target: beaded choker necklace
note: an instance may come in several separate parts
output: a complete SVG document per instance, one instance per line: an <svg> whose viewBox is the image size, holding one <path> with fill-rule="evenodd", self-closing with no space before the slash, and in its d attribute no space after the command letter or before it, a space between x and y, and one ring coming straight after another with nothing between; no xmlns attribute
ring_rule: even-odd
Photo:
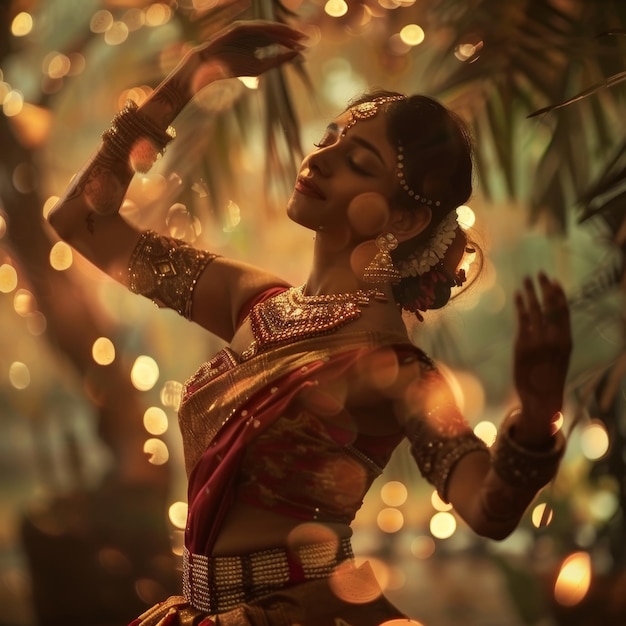
<svg viewBox="0 0 626 626"><path fill-rule="evenodd" d="M291 288L274 297L255 305L249 314L254 341L241 355L243 361L266 349L284 343L332 333L349 322L358 319L361 314L361 307L368 305L372 298L383 303L387 298L377 289L338 294L311 296L304 295L305 285Z"/></svg>

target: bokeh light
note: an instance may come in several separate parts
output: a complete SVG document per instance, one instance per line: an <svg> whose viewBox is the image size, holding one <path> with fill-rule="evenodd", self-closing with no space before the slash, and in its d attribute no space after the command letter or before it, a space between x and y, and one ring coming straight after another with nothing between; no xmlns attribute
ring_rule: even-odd
<svg viewBox="0 0 626 626"><path fill-rule="evenodd" d="M609 448L609 437L606 428L602 422L594 420L583 428L580 434L580 444L582 452L587 459L592 460L597 460L603 457L607 452Z"/></svg>
<svg viewBox="0 0 626 626"><path fill-rule="evenodd" d="M18 284L18 275L16 269L12 265L4 264L0 266L0 292L5 293L9 293L15 290Z"/></svg>
<svg viewBox="0 0 626 626"><path fill-rule="evenodd" d="M388 507L398 507L405 503L408 497L408 491L405 485L399 481L389 481L383 485L381 489L381 499Z"/></svg>
<svg viewBox="0 0 626 626"><path fill-rule="evenodd" d="M63 241L59 241L52 246L49 257L49 261L52 268L58 271L63 271L69 269L73 263L73 253L71 247Z"/></svg>
<svg viewBox="0 0 626 626"><path fill-rule="evenodd" d="M329 16L337 18L345 15L348 11L348 7L347 3L343 0L328 0L324 6L324 10Z"/></svg>
<svg viewBox="0 0 626 626"><path fill-rule="evenodd" d="M167 415L164 410L159 407L151 406L144 412L143 421L144 427L149 434L156 435L162 435L168 430L168 420Z"/></svg>
<svg viewBox="0 0 626 626"><path fill-rule="evenodd" d="M533 525L537 528L545 527L550 524L553 518L553 510L545 503L540 503L534 507L532 511L531 518Z"/></svg>
<svg viewBox="0 0 626 626"><path fill-rule="evenodd" d="M560 605L571 607L580 603L584 598L588 592L591 581L591 560L588 552L581 551L572 554L565 559L561 566L555 585L554 591L555 599Z"/></svg>
<svg viewBox="0 0 626 626"><path fill-rule="evenodd" d="M153 388L159 377L159 369L158 365L154 359L145 355L140 355L135 361L131 370L131 381L134 387L140 391L147 391Z"/></svg>
<svg viewBox="0 0 626 626"><path fill-rule="evenodd" d="M109 365L114 362L116 353L115 352L115 348L113 343L108 337L99 337L94 342L92 346L92 357L95 362L100 365Z"/></svg>
<svg viewBox="0 0 626 626"><path fill-rule="evenodd" d="M404 517L401 511L395 508L388 507L383 509L378 513L377 520L378 527L385 533L392 534L401 530L404 525Z"/></svg>
<svg viewBox="0 0 626 626"><path fill-rule="evenodd" d="M29 368L24 362L16 361L9 366L9 382L15 389L22 390L28 388L31 382L31 377Z"/></svg>
<svg viewBox="0 0 626 626"><path fill-rule="evenodd" d="M166 444L162 440L155 438L150 438L144 443L143 452L148 455L149 464L158 465L164 465L169 459L169 451Z"/></svg>
<svg viewBox="0 0 626 626"><path fill-rule="evenodd" d="M170 505L168 511L168 515L169 519L173 526L179 529L184 529L186 525L188 507L187 503L181 501L177 501Z"/></svg>
<svg viewBox="0 0 626 626"><path fill-rule="evenodd" d="M431 503L434 509L438 511L449 511L453 508L451 504L444 502L437 491L433 490L431 497Z"/></svg>
<svg viewBox="0 0 626 626"><path fill-rule="evenodd" d="M183 387L181 383L177 381L170 380L165 382L161 390L160 396L160 400L163 406L172 408L177 411L180 405L182 391Z"/></svg>
<svg viewBox="0 0 626 626"><path fill-rule="evenodd" d="M487 446L491 447L494 443L497 437L498 432L497 427L493 422L487 421L486 420L478 423L474 426L473 430L474 434L482 440Z"/></svg>
<svg viewBox="0 0 626 626"><path fill-rule="evenodd" d="M445 539L451 537L456 530L457 526L456 518L449 512L437 512L432 517L429 525L431 534L438 539Z"/></svg>
<svg viewBox="0 0 626 626"><path fill-rule="evenodd" d="M16 37L22 37L28 35L32 31L33 25L33 18L29 13L25 12L19 12L13 19L11 25L11 34Z"/></svg>
<svg viewBox="0 0 626 626"><path fill-rule="evenodd" d="M402 28L399 34L402 41L406 44L410 46L416 46L422 43L425 38L425 34L423 28L416 24L408 24Z"/></svg>

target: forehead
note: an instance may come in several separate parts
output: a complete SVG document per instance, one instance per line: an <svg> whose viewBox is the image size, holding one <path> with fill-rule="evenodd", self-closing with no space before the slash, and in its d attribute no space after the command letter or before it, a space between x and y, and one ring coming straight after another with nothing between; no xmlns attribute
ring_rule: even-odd
<svg viewBox="0 0 626 626"><path fill-rule="evenodd" d="M364 140L375 146L382 156L385 162L390 166L395 166L397 156L396 151L396 147L390 142L387 131L387 122L384 110L379 109L376 114L366 117L360 116L358 110L356 116L351 108L336 118L333 123L337 125L339 131L345 138L360 141Z"/></svg>

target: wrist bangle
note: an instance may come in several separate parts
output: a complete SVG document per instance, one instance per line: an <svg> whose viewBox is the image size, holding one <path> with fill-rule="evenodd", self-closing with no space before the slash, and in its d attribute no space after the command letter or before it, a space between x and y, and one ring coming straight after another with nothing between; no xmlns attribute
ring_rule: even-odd
<svg viewBox="0 0 626 626"><path fill-rule="evenodd" d="M155 122L138 110L138 105L130 99L121 111L113 118L111 126L103 132L102 139L114 156L119 159L128 159L136 172L147 172L157 159L161 157L170 141L176 137L176 131L170 126L163 131Z"/></svg>
<svg viewBox="0 0 626 626"><path fill-rule="evenodd" d="M514 426L514 415L509 415L502 424L497 440L492 449L492 467L501 479L515 487L533 489L537 490L546 485L555 475L565 450L565 438L560 430L553 437L553 445L547 450L533 450L519 444L512 436L512 430Z"/></svg>

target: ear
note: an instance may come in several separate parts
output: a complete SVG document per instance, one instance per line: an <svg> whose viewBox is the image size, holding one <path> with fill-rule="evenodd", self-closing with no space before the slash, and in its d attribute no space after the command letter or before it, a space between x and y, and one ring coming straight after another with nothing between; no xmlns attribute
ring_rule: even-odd
<svg viewBox="0 0 626 626"><path fill-rule="evenodd" d="M430 223L432 218L432 212L430 208L424 205L422 205L412 210L402 209L393 209L390 214L387 224L387 229L395 235L399 242L407 241L418 235L426 229Z"/></svg>

